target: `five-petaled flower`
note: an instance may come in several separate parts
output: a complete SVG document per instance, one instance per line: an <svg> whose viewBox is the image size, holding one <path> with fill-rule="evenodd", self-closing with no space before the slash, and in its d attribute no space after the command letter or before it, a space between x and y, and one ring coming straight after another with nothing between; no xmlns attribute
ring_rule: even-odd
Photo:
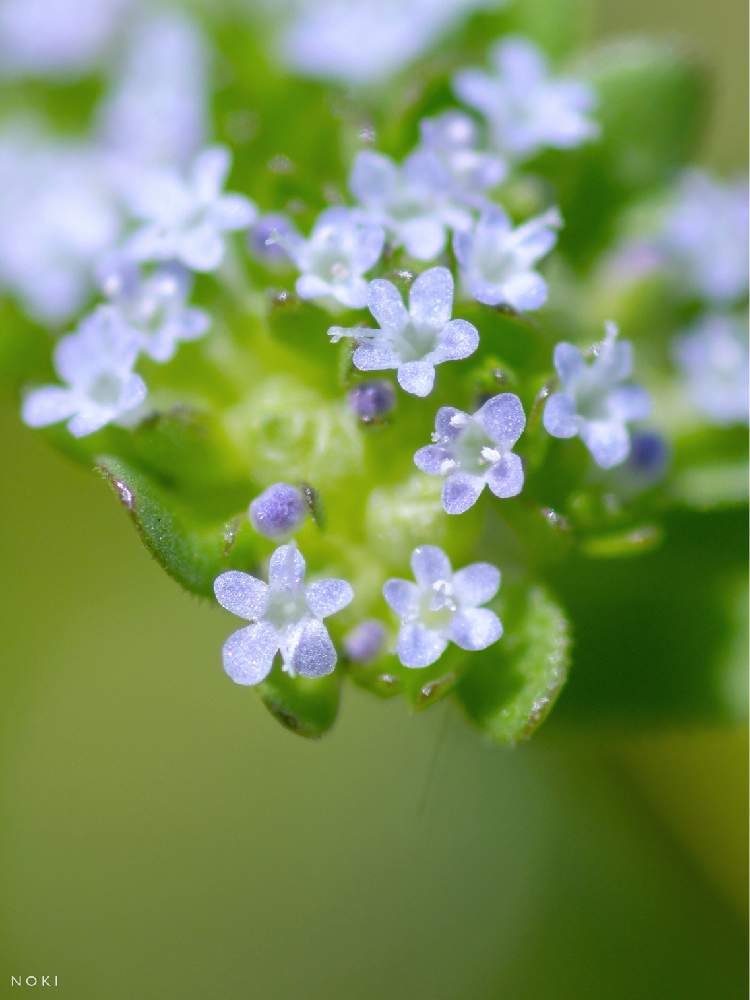
<svg viewBox="0 0 750 1000"><path fill-rule="evenodd" d="M201 309L188 306L187 301L191 287L191 276L185 268L176 263L165 264L146 276L141 275L136 265L127 258L115 257L111 266L101 269L100 276L103 288L114 308L118 310L124 322L133 328L136 333L141 351L157 362L167 362L173 357L180 342L198 339L209 329L211 321L209 315Z"/></svg>
<svg viewBox="0 0 750 1000"><path fill-rule="evenodd" d="M256 219L255 205L243 195L222 192L232 159L227 149L218 146L205 149L196 157L186 177L176 170L158 167L138 174L128 194L132 212L145 224L133 234L126 249L136 260L151 261L176 260L192 270L203 272L214 271L220 264L225 254L225 232L245 229Z"/></svg>
<svg viewBox="0 0 750 1000"><path fill-rule="evenodd" d="M551 78L544 56L534 45L522 38L507 38L493 48L491 55L494 71L490 73L477 69L467 69L458 73L454 80L454 89L460 99L480 112L486 118L494 144L501 154L518 159L530 157L545 147L566 149L577 146L599 134L598 125L588 116L596 104L595 93L586 83L569 78Z"/></svg>
<svg viewBox="0 0 750 1000"><path fill-rule="evenodd" d="M401 620L396 652L402 665L412 668L427 667L439 659L450 641L466 651L483 650L499 639L503 631L501 622L493 611L482 607L495 596L500 584L500 571L493 565L481 562L472 564L454 573L447 555L437 546L423 545L412 551L411 566L416 583L401 579L390 579L383 585L384 598Z"/></svg>
<svg viewBox="0 0 750 1000"><path fill-rule="evenodd" d="M294 231L278 236L278 243L290 256L301 274L296 283L296 291L301 298L318 300L335 306L339 304L351 308L362 308L367 302L367 280L362 276L378 262L383 250L385 235L381 226L364 217L361 212L343 207L335 207L323 211L318 217L309 238L305 239Z"/></svg>
<svg viewBox="0 0 750 1000"><path fill-rule="evenodd" d="M517 496L523 488L524 472L521 459L511 450L525 428L525 416L519 397L510 393L503 393L490 398L472 415L452 407L443 407L437 412L432 444L418 450L414 456L415 465L425 473L445 477L442 495L443 509L450 514L461 514L474 505L486 485L499 499Z"/></svg>
<svg viewBox="0 0 750 1000"><path fill-rule="evenodd" d="M34 427L45 426L67 420L70 433L76 437L82 437L95 432L111 422L132 417L146 398L146 385L133 369L139 350L139 342L135 331L125 323L114 307L105 305L98 307L82 321L77 331L62 338L56 346L54 354L55 370L66 386L43 386L28 393L23 401L22 418L27 425Z"/></svg>
<svg viewBox="0 0 750 1000"><path fill-rule="evenodd" d="M320 677L333 672L337 659L336 651L323 620L346 607L353 598L352 588L345 580L325 579L305 585L305 562L294 542L277 548L270 558L267 584L254 576L235 570L225 572L215 579L214 589L217 600L227 610L252 623L230 635L223 648L224 671L238 684L254 685L263 681L270 672L277 652L281 652L283 670L292 676Z"/></svg>
<svg viewBox="0 0 750 1000"><path fill-rule="evenodd" d="M677 337L672 344L673 356L686 381L690 401L715 425L748 423L748 350L746 317L722 313L708 313Z"/></svg>
<svg viewBox="0 0 750 1000"><path fill-rule="evenodd" d="M451 318L454 286L451 273L445 267L436 267L423 272L410 287L408 310L397 288L390 281L378 279L371 282L368 291L368 308L379 325L379 329L331 327L328 332L334 343L344 337L352 337L358 343L353 355L353 364L361 371L396 369L398 382L405 391L420 397L427 396L433 389L436 365L445 361L465 359L475 351L479 343L479 336L475 327L467 321Z"/></svg>
<svg viewBox="0 0 750 1000"><path fill-rule="evenodd" d="M593 361L588 364L579 348L564 342L555 345L554 362L561 388L548 398L542 419L545 428L552 436L562 438L580 437L600 467L610 468L620 464L629 456L630 438L627 422L646 418L650 411L650 396L641 386L627 382L632 372L632 346L630 342L617 340L617 328L614 323L606 323L606 337L598 347Z"/></svg>
<svg viewBox="0 0 750 1000"><path fill-rule="evenodd" d="M465 291L476 300L487 305L507 305L520 312L536 309L543 305L547 297L547 285L543 278L533 269L533 265L551 250L557 239L556 229L563 223L557 209L551 209L514 229L506 213L497 205L484 210L473 229L455 233L454 247Z"/></svg>
<svg viewBox="0 0 750 1000"><path fill-rule="evenodd" d="M487 202L486 192L500 184L507 176L507 165L499 156L481 149L477 123L462 111L450 110L431 118L422 119L420 123L420 145L435 157L446 172L450 190L457 202L475 207L483 207Z"/></svg>

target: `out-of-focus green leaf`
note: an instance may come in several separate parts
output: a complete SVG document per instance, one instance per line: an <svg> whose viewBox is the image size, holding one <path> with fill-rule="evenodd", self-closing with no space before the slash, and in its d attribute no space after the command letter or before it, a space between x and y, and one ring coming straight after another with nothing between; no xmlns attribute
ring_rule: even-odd
<svg viewBox="0 0 750 1000"><path fill-rule="evenodd" d="M566 617L559 606L542 587L533 587L526 591L514 593L501 607L500 614L507 632L499 643L480 654L469 654L476 658L456 689L457 697L472 721L496 743L513 744L530 736L545 718L566 680L568 667L569 629Z"/></svg>
<svg viewBox="0 0 750 1000"><path fill-rule="evenodd" d="M716 507L740 505L746 504L748 499L748 473L746 461L739 459L735 462L727 461L710 462L686 468L677 473L671 486L671 494L679 501L687 506L699 509L708 509Z"/></svg>
<svg viewBox="0 0 750 1000"><path fill-rule="evenodd" d="M299 676L292 678L277 666L268 678L258 687L263 702L276 719L293 732L308 738L318 738L331 728L337 717L340 699L340 670L324 678L310 679Z"/></svg>

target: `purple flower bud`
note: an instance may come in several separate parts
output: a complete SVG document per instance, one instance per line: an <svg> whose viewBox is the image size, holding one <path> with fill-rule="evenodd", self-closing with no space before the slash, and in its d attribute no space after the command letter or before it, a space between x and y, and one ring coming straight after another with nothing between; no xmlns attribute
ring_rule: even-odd
<svg viewBox="0 0 750 1000"><path fill-rule="evenodd" d="M342 641L347 658L355 662L365 664L371 662L380 654L385 641L386 631L382 623L371 618L360 623L348 632Z"/></svg>
<svg viewBox="0 0 750 1000"><path fill-rule="evenodd" d="M276 483L268 488L251 502L249 509L249 517L256 531L270 538L281 538L291 534L301 526L308 512L303 495L300 490L286 483Z"/></svg>
<svg viewBox="0 0 750 1000"><path fill-rule="evenodd" d="M274 266L291 265L291 260L285 246L286 239L294 232L294 227L288 218L280 213L268 213L259 218L251 228L248 235L248 246L253 256L264 263Z"/></svg>
<svg viewBox="0 0 750 1000"><path fill-rule="evenodd" d="M395 392L391 383L385 380L373 380L357 384L349 393L348 398L349 404L352 410L361 420L368 422L383 416L392 410L395 404Z"/></svg>
<svg viewBox="0 0 750 1000"><path fill-rule="evenodd" d="M649 482L657 481L664 472L669 458L669 449L662 435L653 431L634 431L631 436L631 448L627 466Z"/></svg>

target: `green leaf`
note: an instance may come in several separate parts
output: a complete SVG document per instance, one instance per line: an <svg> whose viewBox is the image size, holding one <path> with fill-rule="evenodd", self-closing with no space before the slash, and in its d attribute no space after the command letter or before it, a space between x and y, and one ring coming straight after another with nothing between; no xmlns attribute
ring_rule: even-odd
<svg viewBox="0 0 750 1000"><path fill-rule="evenodd" d="M560 607L543 588L537 586L507 595L499 611L506 631L499 643L480 654L469 654L477 658L456 689L458 699L472 721L496 743L511 745L530 736L546 717L567 678L569 641L568 621Z"/></svg>
<svg viewBox="0 0 750 1000"><path fill-rule="evenodd" d="M301 736L314 739L319 738L334 725L339 709L341 676L340 669L326 677L314 679L288 676L278 665L258 689L266 707L282 725Z"/></svg>

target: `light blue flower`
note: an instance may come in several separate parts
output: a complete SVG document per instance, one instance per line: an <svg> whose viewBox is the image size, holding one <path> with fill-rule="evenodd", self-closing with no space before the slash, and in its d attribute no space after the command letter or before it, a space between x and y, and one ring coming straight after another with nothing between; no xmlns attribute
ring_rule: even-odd
<svg viewBox="0 0 750 1000"><path fill-rule="evenodd" d="M670 211L665 222L663 233L657 244L665 253L681 289L686 287L715 305L730 304L748 294L748 193L747 178L740 178L733 182L721 183L698 169L691 169L683 175Z"/></svg>
<svg viewBox="0 0 750 1000"><path fill-rule="evenodd" d="M458 73L454 80L454 89L460 100L481 112L486 119L495 145L500 154L515 159L526 159L546 147L566 149L577 146L599 134L599 127L589 116L596 103L595 94L587 84L570 78L550 76L544 56L538 48L524 38L505 38L491 52L492 72L469 68Z"/></svg>
<svg viewBox="0 0 750 1000"><path fill-rule="evenodd" d="M748 363L747 320L742 317L718 313L704 316L673 341L673 356L685 379L691 402L717 426L748 422Z"/></svg>
<svg viewBox="0 0 750 1000"><path fill-rule="evenodd" d="M215 596L223 608L252 623L231 635L223 647L224 669L234 682L245 685L254 685L263 681L270 672L277 652L281 653L283 670L291 676L320 677L333 672L337 659L336 651L323 620L346 607L353 598L352 588L345 580L325 579L305 585L305 560L292 542L277 548L270 559L267 583L241 571L228 571L217 577L214 583Z"/></svg>
<svg viewBox="0 0 750 1000"><path fill-rule="evenodd" d="M461 514L475 504L486 484L499 499L517 496L523 488L524 472L521 460L511 449L524 430L526 419L520 399L512 393L503 393L490 398L472 415L452 407L443 407L437 412L432 444L417 450L413 462L426 474L445 477L442 495L443 508L449 514Z"/></svg>
<svg viewBox="0 0 750 1000"><path fill-rule="evenodd" d="M460 319L451 319L454 289L452 275L446 268L436 267L423 272L414 282L410 289L408 311L400 293L390 281L378 279L371 282L368 291L368 308L379 325L379 329L331 327L328 332L334 343L345 337L352 337L357 343L352 362L361 371L396 369L398 383L405 391L417 396L426 396L432 391L435 377L435 366L446 361L466 358L475 351L479 343L479 334L472 324Z"/></svg>
<svg viewBox="0 0 750 1000"><path fill-rule="evenodd" d="M451 174L435 153L427 149L417 149L400 166L385 155L367 150L357 153L349 180L351 191L368 217L383 226L393 246L403 246L409 255L418 260L432 260L444 250L448 229L467 229L471 222L471 213L455 199L455 185Z"/></svg>
<svg viewBox="0 0 750 1000"><path fill-rule="evenodd" d="M385 235L381 226L363 217L360 212L342 207L335 207L323 211L318 217L309 238L305 239L295 232L283 234L279 237L279 243L288 253L301 273L296 283L297 294L304 299L310 299L334 306L341 305L351 308L361 308L367 303L367 282L363 276L379 261L383 250Z"/></svg>
<svg viewBox="0 0 750 1000"><path fill-rule="evenodd" d="M276 483L269 487L251 502L248 513L251 522L256 530L267 537L280 539L289 536L301 526L309 511L302 493L298 488L286 483Z"/></svg>
<svg viewBox="0 0 750 1000"><path fill-rule="evenodd" d="M98 270L103 290L126 323L136 332L140 350L153 360L162 363L172 359L180 342L198 339L210 328L211 319L202 309L188 306L187 301L191 288L191 276L180 264L166 264L144 277L133 261L118 255L108 259Z"/></svg>
<svg viewBox="0 0 750 1000"><path fill-rule="evenodd" d="M129 193L131 208L135 215L146 223L129 240L127 250L134 259L142 261L175 260L196 271L214 271L225 256L225 232L247 228L257 215L254 204L243 195L221 192L230 166L230 154L224 147L211 147L198 154L186 176L168 168L158 168L138 174Z"/></svg>
<svg viewBox="0 0 750 1000"><path fill-rule="evenodd" d="M485 210L472 230L454 234L454 248L459 265L463 287L468 294L479 302L489 305L507 305L520 312L537 309L543 305L547 297L547 284L533 266L552 249L557 239L556 229L563 224L557 209L551 209L514 229L508 217L501 208L493 206Z"/></svg>
<svg viewBox="0 0 750 1000"><path fill-rule="evenodd" d="M424 668L438 661L450 641L462 649L472 651L483 650L501 638L503 631L502 624L494 612L481 606L491 600L498 591L501 575L496 567L487 563L474 563L454 573L447 555L437 546L423 545L413 550L411 564L416 583L401 579L389 579L382 590L386 601L399 617L401 622L397 643L397 654L401 663L408 668Z"/></svg>
<svg viewBox="0 0 750 1000"><path fill-rule="evenodd" d="M647 418L651 409L649 394L640 386L627 381L632 373L632 346L630 342L617 340L617 327L609 322L606 326L606 337L598 347L593 361L588 363L579 349L571 344L563 342L556 345L554 352L554 363L561 389L550 396L546 403L543 418L544 427L552 436L560 438L580 437L600 467L611 468L625 461L630 451L630 437L627 425L630 421Z"/></svg>
<svg viewBox="0 0 750 1000"><path fill-rule="evenodd" d="M139 351L138 338L113 306L100 306L84 319L76 332L64 337L57 343L54 354L55 370L66 386L43 386L28 393L23 400L22 418L28 426L41 427L67 420L70 433L76 437L86 436L113 422L120 422L136 415L147 394L145 382L132 370Z"/></svg>
<svg viewBox="0 0 750 1000"><path fill-rule="evenodd" d="M422 148L435 156L446 173L448 186L456 202L480 208L487 204L486 192L494 188L504 180L507 174L507 165L498 155L481 150L478 126L469 116L459 110L449 110L434 117L423 119L420 123L420 143Z"/></svg>

